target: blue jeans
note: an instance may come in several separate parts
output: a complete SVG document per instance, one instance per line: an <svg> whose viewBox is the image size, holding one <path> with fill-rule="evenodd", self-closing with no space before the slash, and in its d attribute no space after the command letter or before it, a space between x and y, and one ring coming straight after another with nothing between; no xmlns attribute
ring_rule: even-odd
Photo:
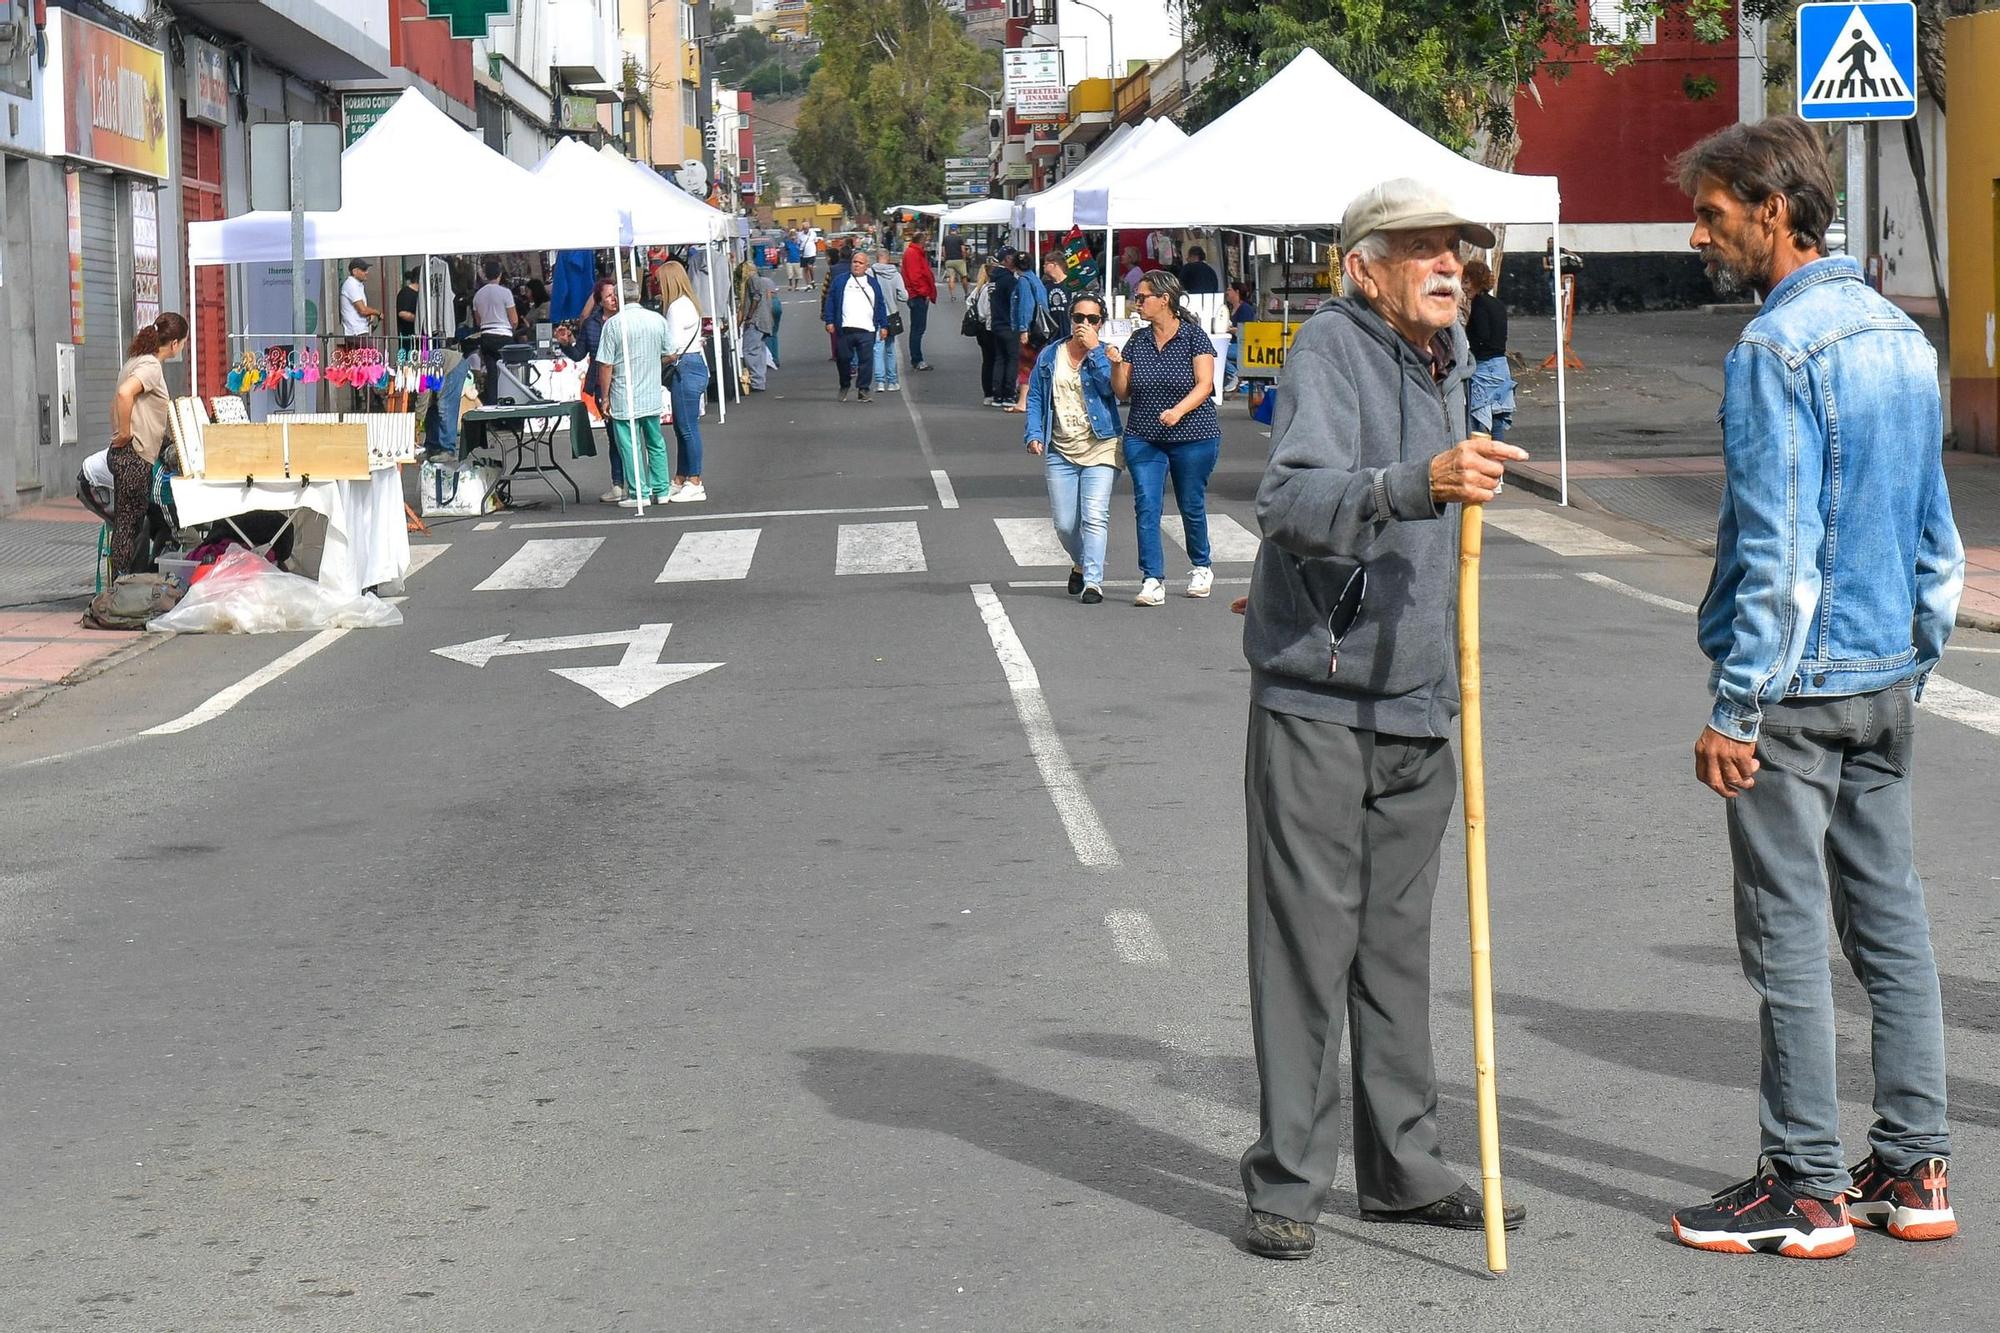
<svg viewBox="0 0 2000 1333"><path fill-rule="evenodd" d="M930 301L925 298L912 296L908 302L909 313L908 328L910 343L910 359L913 366L924 363L923 340L927 330L928 312Z"/></svg>
<svg viewBox="0 0 2000 1333"><path fill-rule="evenodd" d="M1198 569L1211 564L1206 509L1206 485L1219 457L1220 436L1200 441L1162 446L1128 435L1124 442L1126 460L1132 474L1141 572L1145 578L1164 579L1164 554L1159 530L1166 482L1171 475L1177 504L1184 526L1187 550L1192 565Z"/></svg>
<svg viewBox="0 0 2000 1333"><path fill-rule="evenodd" d="M1765 706L1757 748L1760 765L1754 786L1727 803L1739 950L1744 974L1760 997L1762 1152L1793 1187L1812 1196L1834 1197L1851 1185L1839 1137L1835 1013L1827 951L1828 905L1843 954L1870 998L1875 1089L1869 1145L1887 1169L1904 1174L1929 1157L1949 1157L1942 1005L1922 884L1914 866L1911 802L1915 706L1909 685L1854 696L1790 700Z"/></svg>
<svg viewBox="0 0 2000 1333"><path fill-rule="evenodd" d="M873 372L875 383L883 387L900 385L900 375L896 354L896 339L889 338L876 341L873 356Z"/></svg>
<svg viewBox="0 0 2000 1333"><path fill-rule="evenodd" d="M1052 444L1045 444L1045 474L1055 532L1073 563L1082 570L1085 585L1101 587L1103 582L1110 501L1118 469L1110 465L1080 466L1061 454Z"/></svg>
<svg viewBox="0 0 2000 1333"><path fill-rule="evenodd" d="M872 330L841 328L835 336L835 349L840 389L845 390L852 385L865 394L872 386L874 355L872 344L879 341Z"/></svg>
<svg viewBox="0 0 2000 1333"><path fill-rule="evenodd" d="M699 420L711 375L704 356L692 353L680 358L678 372L670 388L673 410L673 429L677 443L677 463L675 475L685 478L699 478L702 474L702 442Z"/></svg>

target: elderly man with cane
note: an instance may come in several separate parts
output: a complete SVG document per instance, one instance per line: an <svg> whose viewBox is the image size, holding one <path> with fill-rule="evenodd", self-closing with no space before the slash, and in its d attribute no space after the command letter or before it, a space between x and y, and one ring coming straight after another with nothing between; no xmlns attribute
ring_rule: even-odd
<svg viewBox="0 0 2000 1333"><path fill-rule="evenodd" d="M1260 1134L1240 1164L1249 1207L1245 1246L1273 1260L1306 1258L1338 1165L1339 1047L1344 1023L1352 1050L1355 1172L1362 1219L1477 1230L1483 1223L1482 1197L1441 1158L1430 1020L1430 927L1442 840L1454 802L1454 763L1447 736L1458 707L1454 622L1461 505L1482 505L1501 490L1505 461L1526 459L1524 450L1467 434L1466 392L1473 366L1459 318L1462 242L1491 246L1493 237L1424 183L1403 178L1375 186L1351 204L1341 226L1347 294L1303 324L1291 349L1257 508L1263 539L1247 608L1244 642L1253 677L1245 772L1249 875L1249 969L1260 1092ZM1524 1210L1508 1207L1504 1225L1518 1227Z"/></svg>

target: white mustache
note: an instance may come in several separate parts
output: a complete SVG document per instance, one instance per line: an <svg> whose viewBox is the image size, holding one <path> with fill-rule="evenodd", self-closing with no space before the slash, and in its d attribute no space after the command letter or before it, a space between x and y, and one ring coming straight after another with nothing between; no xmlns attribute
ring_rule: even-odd
<svg viewBox="0 0 2000 1333"><path fill-rule="evenodd" d="M1432 278L1426 285L1424 293L1427 296L1449 296L1456 299L1462 294L1462 281L1457 278Z"/></svg>

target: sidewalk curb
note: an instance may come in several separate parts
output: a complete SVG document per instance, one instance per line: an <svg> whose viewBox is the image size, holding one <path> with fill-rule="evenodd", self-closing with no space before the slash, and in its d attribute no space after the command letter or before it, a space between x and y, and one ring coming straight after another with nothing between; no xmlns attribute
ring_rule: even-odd
<svg viewBox="0 0 2000 1333"><path fill-rule="evenodd" d="M0 696L0 724L10 721L66 689L84 683L148 653L178 636L172 632L147 631L140 631L136 641L82 666L54 684L33 687L10 696Z"/></svg>
<svg viewBox="0 0 2000 1333"><path fill-rule="evenodd" d="M1636 524L1665 539L1713 556L1713 544L1689 544L1684 536L1667 532L1638 518L1620 513L1599 501L1577 486L1571 485L1569 508L1605 515ZM1554 503L1560 503L1560 484L1538 470L1509 470L1508 478L1523 490ZM1956 619L1956 627L2000 634L2000 616L1961 608Z"/></svg>

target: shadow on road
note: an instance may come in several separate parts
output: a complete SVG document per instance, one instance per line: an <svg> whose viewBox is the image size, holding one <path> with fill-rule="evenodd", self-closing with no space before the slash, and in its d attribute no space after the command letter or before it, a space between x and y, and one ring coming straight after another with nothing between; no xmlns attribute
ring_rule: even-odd
<svg viewBox="0 0 2000 1333"><path fill-rule="evenodd" d="M1159 1082L1180 1092L1219 1097L1249 1116L1257 1115L1258 1087L1253 1058L1243 1055L1200 1056L1176 1050L1157 1040L1117 1033L1087 1032L1060 1035L1042 1043L1052 1048L1091 1057L1150 1062L1160 1066ZM1720 1184L1714 1173L1638 1150L1581 1135L1556 1123L1569 1118L1527 1097L1503 1096L1501 1138L1505 1151L1519 1150L1677 1182L1705 1191ZM1570 1170L1543 1160L1508 1156L1504 1175L1554 1194L1659 1220L1678 1204L1619 1188L1595 1174ZM1440 1085L1440 1117L1470 1150L1477 1118L1473 1087L1444 1081ZM1351 1070L1344 1065L1338 1075L1343 1089L1351 1084Z"/></svg>

